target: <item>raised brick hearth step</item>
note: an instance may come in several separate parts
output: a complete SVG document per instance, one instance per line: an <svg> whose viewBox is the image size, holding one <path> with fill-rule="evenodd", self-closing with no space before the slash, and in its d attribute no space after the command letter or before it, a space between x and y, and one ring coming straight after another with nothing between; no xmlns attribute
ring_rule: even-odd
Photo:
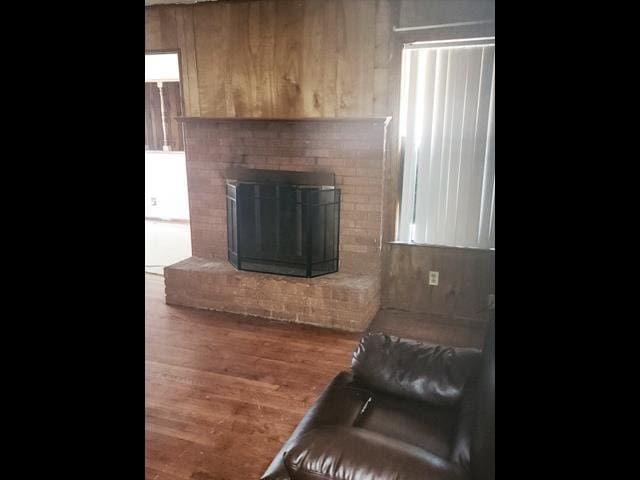
<svg viewBox="0 0 640 480"><path fill-rule="evenodd" d="M380 303L380 281L378 274L352 274L340 272L315 278L302 278L281 276L237 270L227 262L196 257L191 257L164 269L166 303L296 322L351 331L364 331L379 309Z"/></svg>

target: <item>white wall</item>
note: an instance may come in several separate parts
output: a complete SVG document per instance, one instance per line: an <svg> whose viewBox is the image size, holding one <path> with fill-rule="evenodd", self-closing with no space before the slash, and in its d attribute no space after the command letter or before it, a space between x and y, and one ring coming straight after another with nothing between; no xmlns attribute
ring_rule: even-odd
<svg viewBox="0 0 640 480"><path fill-rule="evenodd" d="M151 217L155 218L189 220L189 212L185 156L184 152L153 152L145 151L145 217ZM152 198L156 199L156 205L152 206Z"/></svg>
<svg viewBox="0 0 640 480"><path fill-rule="evenodd" d="M191 256L191 244L190 227L188 224L146 220L145 223L145 271L151 273L163 275L163 268L182 260Z"/></svg>

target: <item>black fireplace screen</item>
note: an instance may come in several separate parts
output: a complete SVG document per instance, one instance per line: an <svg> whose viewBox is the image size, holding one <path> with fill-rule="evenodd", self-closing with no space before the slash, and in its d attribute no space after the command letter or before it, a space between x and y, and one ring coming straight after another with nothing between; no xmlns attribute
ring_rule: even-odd
<svg viewBox="0 0 640 480"><path fill-rule="evenodd" d="M228 256L230 261L237 269L302 277L313 277L338 271L339 243L340 190L333 187L282 185L234 182L227 184L227 210Z"/></svg>

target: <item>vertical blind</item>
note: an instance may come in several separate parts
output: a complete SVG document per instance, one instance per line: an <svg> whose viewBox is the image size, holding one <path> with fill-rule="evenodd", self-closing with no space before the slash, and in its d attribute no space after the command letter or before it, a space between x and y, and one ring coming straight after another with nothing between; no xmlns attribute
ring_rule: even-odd
<svg viewBox="0 0 640 480"><path fill-rule="evenodd" d="M403 148L404 169L398 240L402 241L440 245L482 248L495 248L495 174L494 95L495 85L494 44L485 42L485 44L439 47L407 46L403 53L402 90L400 132Z"/></svg>

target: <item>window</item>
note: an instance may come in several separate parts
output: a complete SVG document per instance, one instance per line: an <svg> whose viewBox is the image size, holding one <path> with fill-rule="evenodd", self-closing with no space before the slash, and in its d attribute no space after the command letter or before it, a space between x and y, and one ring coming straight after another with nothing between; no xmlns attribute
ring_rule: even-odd
<svg viewBox="0 0 640 480"><path fill-rule="evenodd" d="M495 248L495 173L494 94L495 88L494 45L493 38L468 42L447 42L407 45L403 53L401 113L399 125L403 156L403 180L398 237L399 241L474 248Z"/></svg>

